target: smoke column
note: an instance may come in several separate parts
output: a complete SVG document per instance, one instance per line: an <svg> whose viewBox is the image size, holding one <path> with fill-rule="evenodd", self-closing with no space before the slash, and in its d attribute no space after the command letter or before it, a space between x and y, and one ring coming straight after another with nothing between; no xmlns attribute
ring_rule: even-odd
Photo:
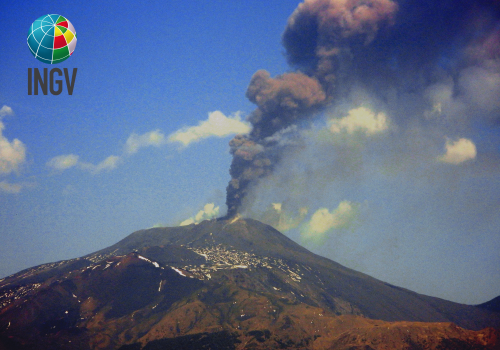
<svg viewBox="0 0 500 350"><path fill-rule="evenodd" d="M342 70L343 62L351 53L347 44L365 46L369 45L380 31L392 25L398 8L397 4L390 0L307 0L298 6L289 19L282 38L289 64L298 71L273 77L265 70L259 70L252 77L246 94L247 98L258 106L248 118L253 127L249 135L238 135L230 141L230 151L233 157L230 169L231 179L227 188L226 202L228 209L227 217L232 217L237 214L247 193L258 180L270 175L291 146L285 141L287 133L293 132L294 127L309 119L332 102L339 88L338 72Z"/></svg>

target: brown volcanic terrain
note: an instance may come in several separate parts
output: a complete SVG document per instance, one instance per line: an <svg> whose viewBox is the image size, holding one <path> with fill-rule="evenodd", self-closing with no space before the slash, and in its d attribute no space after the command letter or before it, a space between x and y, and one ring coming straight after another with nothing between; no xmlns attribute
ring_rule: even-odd
<svg viewBox="0 0 500 350"><path fill-rule="evenodd" d="M481 307L458 304L422 295L384 283L309 252L270 227L256 221L240 219L236 221L213 220L185 227L148 229L136 232L115 245L85 257L31 268L0 281L0 349L299 349L500 349L499 331L489 327L499 327L500 313Z"/></svg>

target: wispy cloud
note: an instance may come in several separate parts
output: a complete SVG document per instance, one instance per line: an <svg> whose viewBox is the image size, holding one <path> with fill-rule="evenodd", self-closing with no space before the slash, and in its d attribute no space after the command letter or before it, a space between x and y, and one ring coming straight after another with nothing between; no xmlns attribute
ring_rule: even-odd
<svg viewBox="0 0 500 350"><path fill-rule="evenodd" d="M92 174L98 174L104 171L110 171L118 167L125 157L125 156L137 153L142 148L150 146L160 146L166 142L165 136L158 130L154 130L141 135L134 133L130 135L126 142L124 151L121 156L111 155L106 158L97 164L81 161L79 156L74 154L61 155L54 157L47 162L47 166L55 170L62 171L75 167L88 171Z"/></svg>
<svg viewBox="0 0 500 350"><path fill-rule="evenodd" d="M79 161L79 155L69 154L67 155L62 155L54 157L47 162L46 165L52 169L62 171L73 167L77 165Z"/></svg>
<svg viewBox="0 0 500 350"><path fill-rule="evenodd" d="M438 157L438 160L442 162L456 165L475 158L477 153L476 147L474 143L469 139L463 138L458 139L460 140L454 141L447 139L445 146L446 151L444 155Z"/></svg>
<svg viewBox="0 0 500 350"><path fill-rule="evenodd" d="M103 171L109 171L115 169L118 165L122 157L112 155L108 157L96 165L87 162L83 162L79 160L79 155L69 154L67 155L63 155L57 156L49 160L46 165L51 168L58 171L63 171L73 167L88 171L93 174L97 174Z"/></svg>
<svg viewBox="0 0 500 350"><path fill-rule="evenodd" d="M248 123L241 121L240 114L236 113L230 117L226 117L221 111L215 111L210 113L208 119L199 123L198 126L186 127L179 130L171 134L168 139L171 142L176 142L180 143L184 146L188 146L190 144L212 136L219 137L223 137L234 134L246 134L252 129Z"/></svg>
<svg viewBox="0 0 500 350"><path fill-rule="evenodd" d="M200 122L198 126L188 128L184 128L173 133L168 138L158 129L141 134L133 133L127 138L122 156L112 155L97 164L81 161L79 156L74 154L59 155L49 160L46 164L48 167L58 171L63 171L75 167L82 170L88 171L92 174L96 174L106 171L110 171L114 169L129 156L136 153L143 148L150 147L159 147L169 142L180 142L184 147L193 142L212 136L222 137L228 135L236 133L248 133L251 127L246 123L241 121L239 114L237 113L231 117L227 117L219 111L209 113L208 120ZM10 109L3 107L4 113L9 113ZM2 165L0 162L0 172ZM4 127L1 123L0 127Z"/></svg>
<svg viewBox="0 0 500 350"><path fill-rule="evenodd" d="M0 181L0 192L15 194L20 192L22 188L22 185L20 184L12 184L5 181Z"/></svg>
<svg viewBox="0 0 500 350"><path fill-rule="evenodd" d="M116 168L120 162L122 158L118 156L111 155L96 165L89 163L79 163L79 167L85 170L89 171L93 174L97 174L103 171L110 171Z"/></svg>

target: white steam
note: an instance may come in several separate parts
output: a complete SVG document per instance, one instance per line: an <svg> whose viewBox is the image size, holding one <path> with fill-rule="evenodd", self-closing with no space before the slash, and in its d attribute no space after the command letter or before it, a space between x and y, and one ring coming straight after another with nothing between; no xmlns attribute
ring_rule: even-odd
<svg viewBox="0 0 500 350"><path fill-rule="evenodd" d="M320 208L314 213L309 221L302 226L301 231L301 237L304 242L319 243L323 242L327 236L332 231L347 228L353 223L356 218L358 210L357 209L357 205L348 201L342 201L334 211L330 211L326 208Z"/></svg>
<svg viewBox="0 0 500 350"><path fill-rule="evenodd" d="M359 107L350 110L347 116L339 119L332 119L329 123L330 127L329 128L331 132L336 134L343 132L350 134L357 132L361 132L367 135L373 135L387 130L389 126L389 122L387 116L381 112L376 114L369 109L364 107Z"/></svg>
<svg viewBox="0 0 500 350"><path fill-rule="evenodd" d="M183 221L178 225L180 226L184 226L192 224L197 224L205 220L209 220L215 218L219 216L219 213L220 207L215 205L214 203L207 203L202 210L201 210L195 215Z"/></svg>

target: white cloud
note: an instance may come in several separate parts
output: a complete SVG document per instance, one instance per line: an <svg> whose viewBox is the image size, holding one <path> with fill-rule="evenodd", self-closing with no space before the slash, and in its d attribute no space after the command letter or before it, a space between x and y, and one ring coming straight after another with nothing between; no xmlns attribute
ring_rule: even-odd
<svg viewBox="0 0 500 350"><path fill-rule="evenodd" d="M202 210L201 210L193 217L187 219L183 221L178 225L180 226L184 226L192 224L197 224L205 220L209 220L218 216L220 207L215 205L214 203L207 203Z"/></svg>
<svg viewBox="0 0 500 350"><path fill-rule="evenodd" d="M357 205L348 201L342 201L336 209L331 212L326 208L320 208L313 214L309 222L304 225L301 229L301 235L303 240L318 243L322 242L325 238L328 232L335 229L340 229L349 227L353 222L357 215Z"/></svg>
<svg viewBox="0 0 500 350"><path fill-rule="evenodd" d="M16 139L9 141L3 134L5 127L1 119L6 116L15 115L11 107L3 105L0 111L0 174L7 174L18 171L20 166L25 162L26 156L26 147L20 140ZM15 194L20 192L23 187L21 184L14 184L4 181L0 181L0 192Z"/></svg>
<svg viewBox="0 0 500 350"><path fill-rule="evenodd" d="M355 109L351 109L348 114L348 115L342 118L330 120L329 128L332 133L337 133L346 132L350 134L357 132L357 131L365 133L367 135L374 135L388 129L389 123L385 114L381 112L376 114L369 109L364 107L360 107Z"/></svg>
<svg viewBox="0 0 500 350"><path fill-rule="evenodd" d="M0 118L10 115L14 115L14 113L11 107L5 105L4 104L0 110Z"/></svg>
<svg viewBox="0 0 500 350"><path fill-rule="evenodd" d="M1 181L0 184L0 192L3 192L15 194L20 192L22 188L22 185L18 184L12 184L5 181Z"/></svg>
<svg viewBox="0 0 500 350"><path fill-rule="evenodd" d="M233 134L245 134L250 132L251 128L249 124L241 121L239 113L234 114L232 117L226 117L220 110L209 113L208 120L200 122L198 126L188 127L180 129L169 136L169 142L178 142L185 146L189 145L189 144L211 136L224 137Z"/></svg>
<svg viewBox="0 0 500 350"><path fill-rule="evenodd" d="M126 142L125 152L129 154L133 154L137 152L141 148L150 146L154 146L158 147L166 143L165 135L159 130L156 130L140 135L134 133L130 135Z"/></svg>
<svg viewBox="0 0 500 350"><path fill-rule="evenodd" d="M115 169L126 156L137 153L140 149L151 146L158 147L168 142L179 142L186 146L190 143L210 136L218 136L220 137L236 133L246 133L250 131L250 126L240 120L239 113L229 118L225 116L219 111L209 113L209 120L201 122L198 126L194 127L181 129L167 137L158 129L140 135L133 132L129 137L126 142L123 154L120 156L111 155L96 165L86 162L80 161L79 156L74 154L62 155L54 157L47 162L47 166L56 170L62 171L76 166L77 168L88 171L93 174L97 174L103 171L109 171ZM11 113L9 107L5 106L1 109L6 113ZM2 164L0 161L0 173L2 169ZM21 141L14 140L16 143ZM4 127L1 123L0 127Z"/></svg>
<svg viewBox="0 0 500 350"><path fill-rule="evenodd" d="M457 141L453 141L448 139L445 146L446 150L445 154L437 158L439 161L452 164L459 164L464 162L475 158L477 153L475 144L470 140L465 138L461 138Z"/></svg>
<svg viewBox="0 0 500 350"><path fill-rule="evenodd" d="M58 170L62 171L68 169L77 165L79 161L79 155L69 154L67 155L62 155L54 157L47 162L46 165L56 170Z"/></svg>
<svg viewBox="0 0 500 350"><path fill-rule="evenodd" d="M0 119L0 173L7 174L18 170L19 166L25 161L26 153L26 147L19 139L14 139L11 143L3 134L3 130L6 128ZM4 110L8 106L3 106L0 111Z"/></svg>

